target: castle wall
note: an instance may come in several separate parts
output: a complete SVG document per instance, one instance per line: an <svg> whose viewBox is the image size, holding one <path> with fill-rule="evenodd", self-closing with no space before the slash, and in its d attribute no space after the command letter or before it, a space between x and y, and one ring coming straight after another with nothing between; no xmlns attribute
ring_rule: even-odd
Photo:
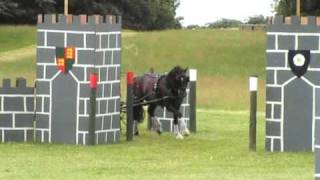
<svg viewBox="0 0 320 180"><path fill-rule="evenodd" d="M316 17L301 18L294 16L290 17L276 16L268 25L267 29L266 64L266 150L271 151L313 151L315 147L315 125L320 119L319 87L320 77L320 62L319 58L320 50L319 43L320 31Z"/></svg>
<svg viewBox="0 0 320 180"><path fill-rule="evenodd" d="M11 85L11 79L4 79L3 82L2 87L0 87L0 142L7 142L11 141L22 142L33 141L34 104L34 87L26 87L26 80L22 78L18 78L16 81L16 85L14 86Z"/></svg>
<svg viewBox="0 0 320 180"><path fill-rule="evenodd" d="M101 16L97 15L91 16L82 15L78 16L64 16L46 15L43 17L39 16L38 25L37 64L37 86L36 90L37 98L36 109L37 113L36 124L36 139L41 142L49 142L83 144L87 144L88 138L90 101L90 81L89 77L91 73L98 73L98 79L96 113L96 143L101 144L118 142L120 138L120 68L121 50L121 18L112 16ZM57 48L74 48L75 53L75 57L73 65L67 73L62 73L57 66ZM71 99L66 97L59 97L59 94L67 94L63 91L70 91L75 94L75 98ZM68 130L62 128L64 123L69 123L70 131L77 133L73 135L68 135ZM69 106L62 107L54 104L64 100ZM75 114L73 116L69 116L63 111ZM52 127L59 128L52 131ZM65 141L58 137L63 136ZM60 114L56 117L54 114Z"/></svg>

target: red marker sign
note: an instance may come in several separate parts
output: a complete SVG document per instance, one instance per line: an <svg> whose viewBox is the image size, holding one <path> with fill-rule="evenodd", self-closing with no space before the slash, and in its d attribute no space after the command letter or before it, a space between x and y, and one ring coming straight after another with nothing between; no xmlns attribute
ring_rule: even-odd
<svg viewBox="0 0 320 180"><path fill-rule="evenodd" d="M95 88L93 89L97 88L98 75L95 73L91 73L90 76L90 88Z"/></svg>
<svg viewBox="0 0 320 180"><path fill-rule="evenodd" d="M127 75L127 84L129 85L133 85L134 79L134 73L132 72L128 72Z"/></svg>

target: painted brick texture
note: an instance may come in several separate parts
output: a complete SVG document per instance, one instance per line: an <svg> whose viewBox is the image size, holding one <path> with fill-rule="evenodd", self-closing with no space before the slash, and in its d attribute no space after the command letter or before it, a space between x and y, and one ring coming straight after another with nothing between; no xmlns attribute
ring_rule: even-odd
<svg viewBox="0 0 320 180"><path fill-rule="evenodd" d="M26 80L23 78L18 78L14 87L11 84L10 79L4 79L1 87L0 88L0 142L8 142L12 141L19 142L25 142L33 140L33 127L34 115L34 103L33 99L34 95L34 87L26 87Z"/></svg>
<svg viewBox="0 0 320 180"><path fill-rule="evenodd" d="M318 118L319 110L319 102L320 96L319 92L320 62L319 56L320 52L319 42L320 32L319 25L316 17L303 17L303 20L296 16L284 18L283 16L277 16L269 22L267 29L266 64L266 137L265 142L266 150L273 152L276 151L314 151L317 146L315 143L316 133L320 131L314 125ZM300 50L309 50L311 56L309 65L306 73L299 78L293 72L289 64L289 57L288 59L289 50L299 51Z"/></svg>
<svg viewBox="0 0 320 180"><path fill-rule="evenodd" d="M37 89L36 87L37 99L36 105L37 113L36 127L37 135L37 141L41 142L79 144L87 144L88 140L90 102L90 73L98 73L96 124L96 144L110 144L119 142L120 138L120 97L121 29L121 18L112 16L101 16L97 15L91 16L82 15L78 16L70 16L66 17L62 15L56 17L54 15L39 16L38 25L37 67ZM75 48L75 60L73 66L67 74L60 72L57 67L56 60L56 47L70 47ZM66 136L66 140L61 139L59 133ZM57 130L51 128L53 127L59 128Z"/></svg>

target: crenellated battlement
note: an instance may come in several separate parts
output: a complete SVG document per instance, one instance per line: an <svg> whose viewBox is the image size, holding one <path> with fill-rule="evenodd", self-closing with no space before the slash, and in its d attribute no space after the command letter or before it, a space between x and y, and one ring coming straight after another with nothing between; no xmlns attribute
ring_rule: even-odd
<svg viewBox="0 0 320 180"><path fill-rule="evenodd" d="M267 22L268 24L273 25L271 24L280 25L284 25L282 24L289 25L317 25L315 24L320 25L320 17L310 16L306 17L290 16L286 16L278 15L274 17L268 17Z"/></svg>
<svg viewBox="0 0 320 180"><path fill-rule="evenodd" d="M2 83L2 87L0 87L0 94L33 94L34 90L34 88L32 87L27 87L26 83L26 79L24 78L18 78L17 77L16 82L14 87L12 87L10 79L3 79Z"/></svg>
<svg viewBox="0 0 320 180"><path fill-rule="evenodd" d="M306 17L290 16L286 17L281 15L278 15L274 17L269 17L267 18L268 32L302 32L306 33L310 32L311 33L315 32L319 32L320 22L320 16L310 16Z"/></svg>
<svg viewBox="0 0 320 180"><path fill-rule="evenodd" d="M2 82L2 88L0 85L0 142L17 141L24 141L24 142L33 140L33 131L34 109L34 87L27 87L26 83L26 79L22 78L17 78L16 81L15 86L12 86L10 79L4 79Z"/></svg>
<svg viewBox="0 0 320 180"><path fill-rule="evenodd" d="M37 19L38 24L51 24L70 25L101 25L103 24L114 25L116 24L121 25L121 16L107 15L102 15L104 16L98 15L68 15L66 16L61 14L55 15L57 14L39 14L38 17L38 21Z"/></svg>

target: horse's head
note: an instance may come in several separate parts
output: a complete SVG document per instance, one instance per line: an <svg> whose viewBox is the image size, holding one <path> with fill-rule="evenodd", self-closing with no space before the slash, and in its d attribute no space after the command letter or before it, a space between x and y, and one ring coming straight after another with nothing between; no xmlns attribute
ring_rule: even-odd
<svg viewBox="0 0 320 180"><path fill-rule="evenodd" d="M186 90L189 82L189 78L187 75L188 68L184 69L179 66L175 66L168 74L168 78L170 79L172 85L173 85L172 89L174 93L175 93L179 96L184 97L186 96Z"/></svg>

